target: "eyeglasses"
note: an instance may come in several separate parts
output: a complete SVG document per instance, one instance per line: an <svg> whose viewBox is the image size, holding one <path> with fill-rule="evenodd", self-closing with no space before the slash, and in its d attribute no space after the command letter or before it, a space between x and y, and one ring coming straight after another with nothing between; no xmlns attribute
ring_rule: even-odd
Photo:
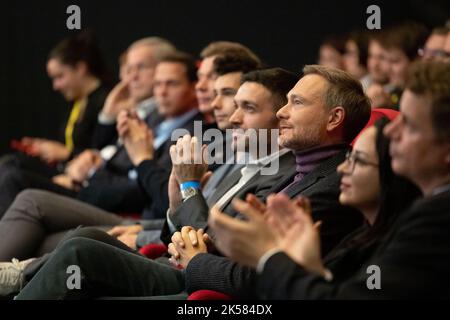
<svg viewBox="0 0 450 320"><path fill-rule="evenodd" d="M130 74L135 71L137 72L141 72L155 68L154 67L154 66L150 64L140 63L135 65L129 66L131 65L126 66L126 70L125 68L127 74Z"/></svg>
<svg viewBox="0 0 450 320"><path fill-rule="evenodd" d="M441 58L445 58L450 57L450 52L447 52L443 50L437 49L421 48L419 49L418 50L418 55L421 57L428 56L426 57Z"/></svg>
<svg viewBox="0 0 450 320"><path fill-rule="evenodd" d="M355 166L357 163L363 166L370 166L379 167L379 164L365 160L366 159L361 158L360 154L356 151L357 152L353 152L347 151L345 159L350 168L350 173L354 173Z"/></svg>

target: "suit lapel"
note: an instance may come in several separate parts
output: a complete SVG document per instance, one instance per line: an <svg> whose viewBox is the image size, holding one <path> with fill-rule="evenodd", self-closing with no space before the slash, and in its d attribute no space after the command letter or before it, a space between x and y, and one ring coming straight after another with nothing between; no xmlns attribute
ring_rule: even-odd
<svg viewBox="0 0 450 320"><path fill-rule="evenodd" d="M292 153L288 152L283 155L279 158L279 171L283 172L291 166L293 161L293 157ZM237 192L235 196L250 186L254 185L258 185L264 181L261 176L261 171L259 171ZM224 194L232 187L237 183L242 175L241 176L240 171L239 169L234 172L239 171L239 177L234 183L230 185L230 184L227 185L228 189L224 188L225 192L221 193ZM224 208L229 205L229 204L232 200L235 197L233 197L223 204ZM221 196L216 200L218 200L223 196Z"/></svg>
<svg viewBox="0 0 450 320"><path fill-rule="evenodd" d="M216 190L207 202L209 204L207 205L214 204L230 189L235 185L236 185L242 176L241 171L240 169L236 169L233 173L224 180L217 186Z"/></svg>

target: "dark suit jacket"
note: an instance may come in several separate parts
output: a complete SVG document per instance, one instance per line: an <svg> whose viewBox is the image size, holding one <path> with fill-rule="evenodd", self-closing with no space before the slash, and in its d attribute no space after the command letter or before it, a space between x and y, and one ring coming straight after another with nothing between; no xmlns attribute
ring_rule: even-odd
<svg viewBox="0 0 450 320"><path fill-rule="evenodd" d="M167 190L171 167L171 161L169 152L170 146L174 143L169 139L155 151L154 159L145 161L137 167L138 177L137 181L129 180L127 176L129 171L134 167L127 154L126 150L123 146L110 161L91 178L89 187L83 189L80 193L79 198L84 201L90 203L110 211L135 212L140 212L145 208L143 215L143 219L149 219L164 218L168 207L168 197ZM189 133L194 134L194 121L199 121L203 120L203 114L197 113L194 117L188 120L181 128L186 129ZM162 120L156 111L149 115L148 123L150 128L155 128L157 124ZM115 181L114 185L110 182Z"/></svg>
<svg viewBox="0 0 450 320"><path fill-rule="evenodd" d="M97 123L96 129L94 133L93 142L93 148L99 150L100 150L106 146L110 145L114 145L118 138L117 128L116 130L117 125L116 123L110 124L105 124Z"/></svg>
<svg viewBox="0 0 450 320"><path fill-rule="evenodd" d="M116 129L117 124L115 120L114 123L108 124L104 124L97 122L96 130L95 130L93 138L94 144L94 148L100 150L104 147L109 145L113 145L117 143L118 133ZM140 107L144 107L147 113L148 110L157 108L156 100L150 99L151 100L139 103ZM157 115L156 119L147 117L146 120L149 128L153 128L160 122L155 122L155 120L163 121L162 116ZM140 105L145 102L145 105Z"/></svg>
<svg viewBox="0 0 450 320"><path fill-rule="evenodd" d="M73 131L73 137L74 149L72 153L75 155L85 150L86 149L96 147L96 143L93 138L95 130L96 130L98 114L103 107L104 103L109 92L109 87L101 86L93 91L88 97L88 101L83 115L81 119L75 123Z"/></svg>
<svg viewBox="0 0 450 320"><path fill-rule="evenodd" d="M319 165L296 185L292 186L288 191L289 196L294 197L300 194L307 196L311 201L314 221L322 221L321 233L322 251L324 256L346 236L362 224L362 216L358 211L340 205L338 201L340 179L336 170L338 165L344 161L346 149L335 156L330 158ZM228 294L234 297L247 298L252 298L256 297L255 287L256 283L256 272L252 269L240 266L227 258L209 254L199 254L190 261L186 271L186 285L188 292L204 289L215 290ZM294 174L273 187L267 194L279 192L293 181Z"/></svg>
<svg viewBox="0 0 450 320"><path fill-rule="evenodd" d="M168 182L172 168L172 164L169 151L171 146L176 142L169 139L156 151L154 160L146 160L137 167L138 177L138 181L142 191L145 193L147 204L142 216L143 219L162 219L166 217L166 213L169 206L168 191ZM204 117L201 113L197 113L194 117L181 127L185 129L192 135L194 135L194 121L202 121L202 126L206 125L204 123ZM202 133L205 129L203 126Z"/></svg>
<svg viewBox="0 0 450 320"><path fill-rule="evenodd" d="M308 273L284 254L276 254L268 260L263 273L258 280L258 287L262 297L272 299L412 299L448 299L450 295L450 279L447 275L450 265L450 190L438 195L418 201L407 211L400 215L386 238L374 253L357 266L348 265L349 269L355 268L355 272L349 274L343 279L342 275L337 274L337 280L329 282ZM381 290L368 290L367 281L374 271L367 273L367 267L376 264L380 269Z"/></svg>
<svg viewBox="0 0 450 320"><path fill-rule="evenodd" d="M207 200L200 194L190 198L183 203L172 216L171 219L177 229L180 230L184 226L191 226L197 229L202 228L207 231L207 223L209 212L209 208L213 206L225 193L238 183L241 177L241 170L236 170L220 183L212 196ZM235 197L244 199L248 193L252 193L256 195L260 198L265 198L272 187L275 184L286 175L291 175L295 170L295 159L292 153L288 152L279 158L279 169L276 175L263 175L259 172L256 174L228 201L224 205L222 211L234 217L238 216L241 217L234 209L231 204L231 200ZM172 235L166 222L161 233L161 239L165 244L170 244ZM208 234L213 238L212 230L208 230Z"/></svg>

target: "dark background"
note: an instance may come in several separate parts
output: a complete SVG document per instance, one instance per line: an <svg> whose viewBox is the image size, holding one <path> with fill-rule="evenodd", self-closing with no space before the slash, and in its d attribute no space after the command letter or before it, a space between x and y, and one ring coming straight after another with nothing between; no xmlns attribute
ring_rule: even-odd
<svg viewBox="0 0 450 320"><path fill-rule="evenodd" d="M3 0L0 5L0 34L1 38L0 55L1 62L0 81L0 154L7 152L10 139L26 135L56 138L68 111L68 106L60 95L53 92L45 68L47 54L56 43L72 31L66 30L66 8L72 4L80 5L82 28L92 28L96 33L100 46L111 69L117 75L117 57L134 40L148 36L160 36L169 39L179 48L196 55L209 41L228 40L241 42L254 50L270 66L281 66L298 73L304 64L316 62L318 46L326 35L365 28L367 19L366 8L373 3L381 7L382 28L400 20L411 19L421 21L431 27L444 24L450 13L447 1L434 0L388 1L324 1L318 0L298 1L278 0L274 1L200 0L171 1L167 0L87 1L31 1Z"/></svg>

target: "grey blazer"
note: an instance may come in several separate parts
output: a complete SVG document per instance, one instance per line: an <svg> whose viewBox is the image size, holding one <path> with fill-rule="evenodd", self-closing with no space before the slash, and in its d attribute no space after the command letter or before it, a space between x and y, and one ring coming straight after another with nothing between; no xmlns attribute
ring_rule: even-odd
<svg viewBox="0 0 450 320"><path fill-rule="evenodd" d="M190 198L183 203L171 217L172 222L179 231L184 226L191 226L197 229L202 228L206 230L209 212L209 208L214 204L231 188L238 182L241 177L241 170L235 170L232 174L223 180L217 187L216 191L206 200L203 195L199 194ZM279 168L277 174L271 175L263 175L258 173L254 176L236 193L235 197L244 199L247 194L252 193L263 200L269 193L273 185L277 183L287 175L290 176L295 173L295 159L292 153L288 152L280 157ZM167 221L162 230L161 239L164 243L169 244L172 236ZM234 217L239 215L232 207L231 199L224 204L222 211ZM209 235L213 237L210 230Z"/></svg>

